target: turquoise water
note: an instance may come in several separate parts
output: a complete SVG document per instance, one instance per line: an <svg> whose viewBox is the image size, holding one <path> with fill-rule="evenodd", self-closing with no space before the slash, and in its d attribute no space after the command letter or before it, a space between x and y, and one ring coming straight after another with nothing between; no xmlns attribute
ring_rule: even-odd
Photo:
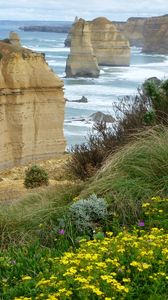
<svg viewBox="0 0 168 300"><path fill-rule="evenodd" d="M65 69L66 59L70 49L64 47L64 41L66 37L66 34L54 33L32 32L24 32L18 30L19 26L30 24L34 25L35 24L39 25L43 24L52 25L57 25L61 22L17 22L0 21L0 38L6 38L11 30L18 31L24 46L40 52L44 52L48 63L53 70L64 80L65 88L65 98L71 100L80 99L84 94L88 99L88 103L66 103L64 130L69 148L73 144L82 142L85 138L89 129L93 124L86 119L92 114L97 111L114 114L112 104L117 101L122 97L126 95L134 95L137 89L145 79L155 76L161 79L168 78L168 56L162 55L149 55L141 53L141 49L133 47L131 50L131 63L130 67L102 67L100 77L96 79L83 78L71 79L64 78L65 74L64 71ZM85 121L81 121L81 119L85 119ZM68 22L62 22L66 24Z"/></svg>

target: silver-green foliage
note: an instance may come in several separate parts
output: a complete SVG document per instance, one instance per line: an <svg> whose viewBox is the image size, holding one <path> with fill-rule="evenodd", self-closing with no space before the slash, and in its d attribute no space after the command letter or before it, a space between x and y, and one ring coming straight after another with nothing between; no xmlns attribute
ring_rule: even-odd
<svg viewBox="0 0 168 300"><path fill-rule="evenodd" d="M107 202L102 198L98 198L94 193L93 195L86 199L82 199L74 203L70 206L70 215L72 219L78 230L82 232L87 231L92 229L92 231L95 227L100 225L102 221L106 220L108 216Z"/></svg>

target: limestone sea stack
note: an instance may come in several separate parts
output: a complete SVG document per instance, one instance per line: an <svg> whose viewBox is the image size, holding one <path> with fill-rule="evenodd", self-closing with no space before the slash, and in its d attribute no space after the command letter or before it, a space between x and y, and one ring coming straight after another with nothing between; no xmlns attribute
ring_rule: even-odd
<svg viewBox="0 0 168 300"><path fill-rule="evenodd" d="M70 53L67 59L66 66L66 76L69 77L98 77L100 71L98 65L97 60L93 52L93 50L91 42L91 37L89 23L82 19L78 19L80 20L73 25L71 43Z"/></svg>
<svg viewBox="0 0 168 300"><path fill-rule="evenodd" d="M114 24L106 18L101 17L91 21L87 21L80 19L74 24L71 30L71 43L70 54L68 57L66 67L66 76L69 77L81 76L92 77L98 77L100 71L98 65L115 66L128 66L130 63L130 49L128 40L124 36L121 32L119 32Z"/></svg>
<svg viewBox="0 0 168 300"><path fill-rule="evenodd" d="M66 39L65 39L64 43L65 47L70 47L71 45L71 39L73 28L76 22L78 22L78 17L76 16L71 28L70 29Z"/></svg>
<svg viewBox="0 0 168 300"><path fill-rule="evenodd" d="M17 38L12 34L12 40L0 41L0 169L6 168L38 160L51 158L65 151L65 141L63 133L64 109L65 102L63 92L63 83L53 72L49 67L45 60L44 55L32 51L18 46L20 42L16 38L13 44L13 37Z"/></svg>
<svg viewBox="0 0 168 300"><path fill-rule="evenodd" d="M130 48L128 39L121 33L113 23L106 18L103 17L99 17L90 22L91 39L93 50L98 62L98 65L111 66L129 66L130 62Z"/></svg>

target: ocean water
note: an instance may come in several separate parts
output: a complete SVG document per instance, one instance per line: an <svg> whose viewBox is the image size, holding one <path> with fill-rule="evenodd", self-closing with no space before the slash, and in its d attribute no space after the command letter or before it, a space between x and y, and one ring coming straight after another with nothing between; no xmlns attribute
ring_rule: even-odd
<svg viewBox="0 0 168 300"><path fill-rule="evenodd" d="M23 46L30 48L39 52L44 52L49 65L64 81L64 88L65 98L72 100L76 100L84 96L88 98L88 103L78 103L66 102L65 114L64 131L67 142L68 148L77 143L80 143L85 140L88 132L93 124L87 119L91 114L98 111L114 115L113 106L114 102L119 101L126 95L135 95L138 87L140 87L145 79L155 76L161 79L168 78L168 56L147 54L141 53L141 48L132 47L131 52L131 65L128 67L102 67L100 77L96 79L84 78L69 79L65 78L65 71L66 59L70 49L64 47L64 41L67 34L57 33L31 32L24 32L19 30L19 26L28 25L52 25L67 24L67 22L30 22L0 21L0 39L7 37L10 31L15 31L19 33Z"/></svg>

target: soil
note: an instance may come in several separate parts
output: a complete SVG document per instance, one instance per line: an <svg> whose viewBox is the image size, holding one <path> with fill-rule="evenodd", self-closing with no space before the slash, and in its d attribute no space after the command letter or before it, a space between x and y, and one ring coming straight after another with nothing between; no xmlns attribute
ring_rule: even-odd
<svg viewBox="0 0 168 300"><path fill-rule="evenodd" d="M37 189L26 189L24 186L25 170L35 163L24 166L14 167L14 168L1 171L0 172L0 201L6 203L12 203L17 201L21 198L25 196L30 193L33 193L38 190L39 191L46 189L47 189L56 185L61 185L67 183L68 181L72 182L73 180L68 172L67 167L66 169L66 164L70 156L69 154L65 154L61 156L61 157L45 161L42 161L35 164L42 167L48 172L49 178L49 186L45 187L41 187Z"/></svg>

